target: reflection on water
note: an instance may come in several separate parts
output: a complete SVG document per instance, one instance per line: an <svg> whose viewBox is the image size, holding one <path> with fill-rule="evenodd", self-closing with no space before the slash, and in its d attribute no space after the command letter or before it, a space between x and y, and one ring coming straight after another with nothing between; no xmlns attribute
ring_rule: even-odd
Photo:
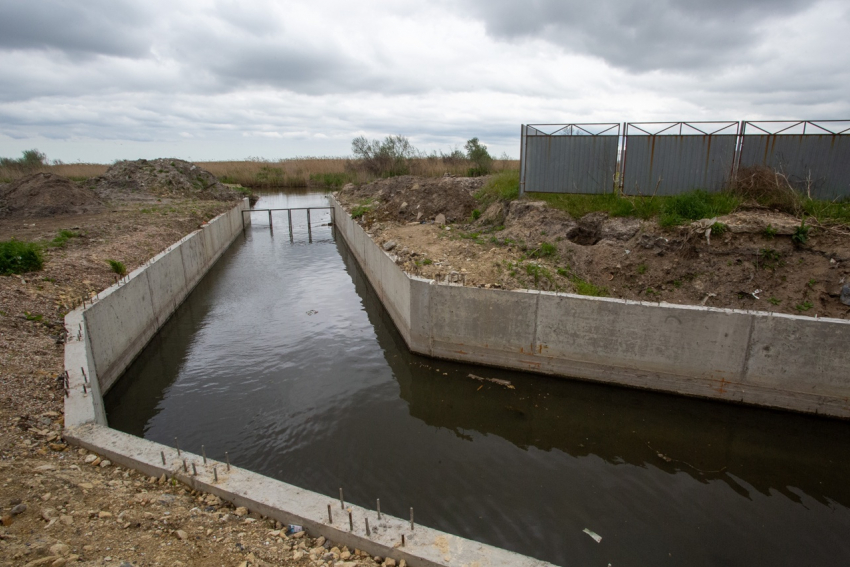
<svg viewBox="0 0 850 567"><path fill-rule="evenodd" d="M111 426L164 443L179 437L181 446L221 458L226 450L239 465L330 496L342 485L352 502L370 507L378 497L386 511L403 517L411 505L423 524L565 565L781 565L794 564L845 565L850 558L848 423L434 360L410 354L343 242L334 243L328 227L313 229L314 244L307 244L305 218L295 217L295 243L289 243L285 217L275 218L275 233L270 235L264 213L255 213L253 226L224 256L106 398ZM265 195L257 207L325 205L322 194ZM514 390L468 378L469 374L511 380ZM585 527L603 536L599 544L582 532Z"/></svg>

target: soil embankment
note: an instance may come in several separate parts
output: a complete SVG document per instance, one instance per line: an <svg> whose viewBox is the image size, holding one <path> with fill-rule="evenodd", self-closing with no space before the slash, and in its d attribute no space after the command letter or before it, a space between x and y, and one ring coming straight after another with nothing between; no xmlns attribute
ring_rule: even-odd
<svg viewBox="0 0 850 567"><path fill-rule="evenodd" d="M115 466L93 454L68 446L63 440L64 315L75 304L112 284L116 275L106 260L120 260L130 271L232 205L242 194L198 179L204 175L187 166L182 178L174 170L152 171L147 162L129 162L91 183L78 184L53 178L21 180L16 191L35 191L33 201L18 209L16 196L0 221L0 240L15 239L44 242L44 270L0 278L0 470L4 481L0 485L0 566L37 565L235 565L314 565L316 560L348 560L350 565L376 565L375 558L302 535L287 536L285 527L213 497ZM65 239L53 240L59 230L66 231ZM79 195L89 199L81 205ZM54 194L64 189L69 195Z"/></svg>
<svg viewBox="0 0 850 567"><path fill-rule="evenodd" d="M540 201L526 198L512 201L497 201L484 208L474 196L486 180L448 177L436 180L401 176L357 187L348 184L336 197L377 242L396 257L396 261L407 273L470 286L507 289L534 289L616 297L625 299L753 310L846 319L850 316L850 307L840 301L841 288L850 281L850 231L837 228L811 227L804 245L791 240L801 221L792 215L755 206L743 206L731 214L672 228L661 228L655 219L645 220L596 212L575 218ZM714 223L722 224L721 230L709 230Z"/></svg>

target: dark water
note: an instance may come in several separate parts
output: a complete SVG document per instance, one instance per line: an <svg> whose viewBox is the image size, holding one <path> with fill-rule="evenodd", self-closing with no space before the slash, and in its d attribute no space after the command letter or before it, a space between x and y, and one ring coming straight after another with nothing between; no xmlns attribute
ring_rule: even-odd
<svg viewBox="0 0 850 567"><path fill-rule="evenodd" d="M333 242L329 228L316 228L308 245L303 212L296 216L295 242L290 244L284 216L275 217L275 234L270 235L265 214L254 213L254 226L229 249L105 400L112 427L170 445L176 435L184 448L222 458L226 450L235 464L334 497L343 486L348 500L367 507L380 497L384 511L403 517L412 505L419 523L563 565L850 565L850 423L438 361L410 354L343 242ZM256 207L326 205L323 194L265 195ZM515 391L466 378L469 373L512 380ZM599 544L581 531L587 528L603 536Z"/></svg>

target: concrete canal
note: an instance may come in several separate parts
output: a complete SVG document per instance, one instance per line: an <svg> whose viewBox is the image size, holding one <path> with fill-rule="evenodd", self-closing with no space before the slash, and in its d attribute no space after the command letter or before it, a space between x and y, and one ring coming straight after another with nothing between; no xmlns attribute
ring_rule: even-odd
<svg viewBox="0 0 850 567"><path fill-rule="evenodd" d="M405 518L414 506L418 523L563 565L723 565L784 564L846 565L850 558L850 456L850 423L434 360L411 354L341 239L334 242L325 212L313 214L312 244L308 242L304 213L294 213L294 242L290 242L285 213L275 214L273 233L264 214L254 213L254 224L233 244L105 398L110 426L168 445L177 437L182 448L223 459L225 450L239 466L333 497L344 487L347 500L370 508L379 497L383 511ZM327 206L322 192L264 193L256 208ZM470 379L469 375L510 381L513 390L494 382ZM584 529L602 537L598 544Z"/></svg>

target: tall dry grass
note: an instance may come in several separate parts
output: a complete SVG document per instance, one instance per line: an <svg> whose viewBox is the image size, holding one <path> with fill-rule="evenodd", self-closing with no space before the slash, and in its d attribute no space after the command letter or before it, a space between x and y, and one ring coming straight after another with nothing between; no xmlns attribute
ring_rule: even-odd
<svg viewBox="0 0 850 567"><path fill-rule="evenodd" d="M357 161L347 158L306 158L302 157L273 161L259 161L196 162L199 166L205 168L226 183L237 183L247 187L258 188L281 187L324 187L333 188L340 187L346 183L364 183L374 180L375 176L370 174L358 165ZM447 161L437 157L422 157L408 160L409 174L426 177L437 177L448 174L463 176L475 165L470 160L457 160ZM519 168L519 160L493 160L493 172Z"/></svg>
<svg viewBox="0 0 850 567"><path fill-rule="evenodd" d="M103 164L79 163L73 164L44 165L40 167L30 168L8 167L0 167L0 182L9 183L22 177L36 173L48 172L63 176L77 181L83 180L103 174L111 166Z"/></svg>
<svg viewBox="0 0 850 567"><path fill-rule="evenodd" d="M349 182L362 183L373 181L375 177L359 167L356 161L348 158L310 157L300 157L275 161L250 160L246 161L224 161L196 162L198 166L208 170L225 183L231 183L253 188L293 187L314 187L337 188ZM111 165L105 164L78 163L49 165L28 169L0 167L0 182L7 183L33 173L50 172L78 181L104 174ZM411 176L438 177L447 173L464 177L475 164L468 160L445 160L436 156L410 159L408 163ZM493 160L493 173L519 168L519 160Z"/></svg>

